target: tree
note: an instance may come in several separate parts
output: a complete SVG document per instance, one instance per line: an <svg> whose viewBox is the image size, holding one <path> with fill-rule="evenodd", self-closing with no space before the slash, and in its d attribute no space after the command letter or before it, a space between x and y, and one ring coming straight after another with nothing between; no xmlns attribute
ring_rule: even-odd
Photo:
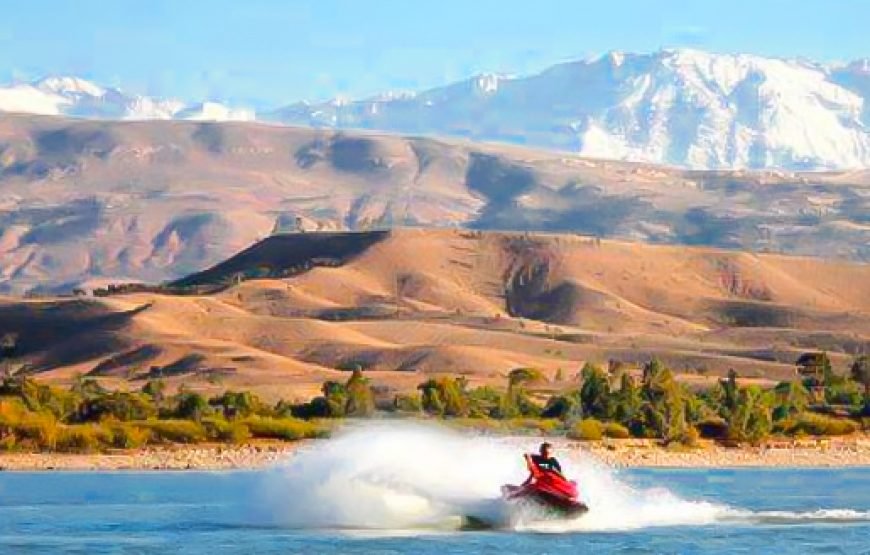
<svg viewBox="0 0 870 555"><path fill-rule="evenodd" d="M803 354L797 359L796 364L799 374L804 377L809 387L823 387L831 382L834 376L831 363L829 358L825 352L808 352Z"/></svg>
<svg viewBox="0 0 870 555"><path fill-rule="evenodd" d="M581 376L582 384L580 390L580 398L583 414L587 416L593 416L599 419L607 419L612 418L612 409L610 401L611 392L608 377L604 371L600 367L588 362L582 367Z"/></svg>
<svg viewBox="0 0 870 555"><path fill-rule="evenodd" d="M437 383L435 379L430 379L419 385L418 388L421 392L421 404L424 411L432 415L440 416L444 414L444 403Z"/></svg>
<svg viewBox="0 0 870 555"><path fill-rule="evenodd" d="M209 404L203 396L195 392L183 391L175 396L176 401L175 416L179 418L195 420L199 420L211 412Z"/></svg>
<svg viewBox="0 0 870 555"><path fill-rule="evenodd" d="M375 411L374 394L369 384L369 380L363 376L362 372L358 367L352 373L345 386L347 394L347 399L345 407L345 412L346 416L361 417L371 416Z"/></svg>
<svg viewBox="0 0 870 555"><path fill-rule="evenodd" d="M326 411L325 416L338 418L345 416L347 401L347 390L345 384L334 381L325 381L322 387L323 401Z"/></svg>
<svg viewBox="0 0 870 555"><path fill-rule="evenodd" d="M467 416L469 411L469 404L466 390L467 382L464 378L454 378L446 376L430 379L417 387L422 392L422 402L423 410L432 415L449 416Z"/></svg>
<svg viewBox="0 0 870 555"><path fill-rule="evenodd" d="M533 368L517 368L510 371L508 375L508 384L509 388L520 386L527 384L541 382L545 381L544 376L540 370Z"/></svg>
<svg viewBox="0 0 870 555"><path fill-rule="evenodd" d="M159 379L154 380L149 380L142 388L142 393L151 397L158 406L165 400L165 394L166 386L164 381Z"/></svg>
<svg viewBox="0 0 870 555"><path fill-rule="evenodd" d="M230 419L238 417L246 417L263 411L264 405L256 395L249 391L225 391L221 396L215 397L209 400L209 405L220 409L226 419Z"/></svg>
<svg viewBox="0 0 870 555"><path fill-rule="evenodd" d="M667 442L676 441L683 437L686 428L684 391L676 381L671 371L660 360L654 359L644 367L642 390L642 397L646 402L643 408L644 416L644 426Z"/></svg>
<svg viewBox="0 0 870 555"><path fill-rule="evenodd" d="M736 409L728 420L729 438L741 441L749 441L754 443L759 441L769 434L772 428L772 422L771 413L765 392L757 386L750 386L740 390Z"/></svg>
<svg viewBox="0 0 870 555"><path fill-rule="evenodd" d="M554 395L549 398L541 413L542 418L557 418L563 420L572 420L582 418L582 410L579 401L579 394L566 394Z"/></svg>
<svg viewBox="0 0 870 555"><path fill-rule="evenodd" d="M852 379L860 384L864 387L864 392L865 404L870 404L870 355L861 355L854 360L850 370L850 374Z"/></svg>
<svg viewBox="0 0 870 555"><path fill-rule="evenodd" d="M737 409L739 397L739 388L737 382L737 372L733 369L729 369L728 375L726 380L720 380L719 382L722 393L721 414L726 420Z"/></svg>
<svg viewBox="0 0 870 555"><path fill-rule="evenodd" d="M810 400L810 394L800 382L796 381L780 382L774 389L773 392L775 399L775 405L772 414L773 420L777 421L802 412L807 408Z"/></svg>
<svg viewBox="0 0 870 555"><path fill-rule="evenodd" d="M630 427L632 423L639 417L643 403L641 391L636 385L634 379L626 372L620 376L620 387L614 396L613 405L614 416L617 420Z"/></svg>
<svg viewBox="0 0 870 555"><path fill-rule="evenodd" d="M863 386L864 392L864 401L863 414L870 416L870 356L866 355L861 355L855 359L850 369L850 374L852 379Z"/></svg>

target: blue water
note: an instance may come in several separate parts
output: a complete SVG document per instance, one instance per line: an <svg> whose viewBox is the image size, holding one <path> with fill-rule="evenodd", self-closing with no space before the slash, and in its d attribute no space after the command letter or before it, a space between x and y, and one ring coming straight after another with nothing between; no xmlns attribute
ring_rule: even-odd
<svg viewBox="0 0 870 555"><path fill-rule="evenodd" d="M453 553L750 553L870 553L870 468L850 469L635 470L619 472L618 479L635 490L665 489L682 499L729 507L725 515L704 524L648 526L630 530L538 532L522 532L511 529L483 531L457 531L424 529L363 531L291 527L266 523L272 507L262 502L261 491L272 483L263 472L200 473L0 473L0 553L103 553L168 554L177 552L214 555L224 553L415 553L443 555ZM297 502L317 502L308 497Z"/></svg>

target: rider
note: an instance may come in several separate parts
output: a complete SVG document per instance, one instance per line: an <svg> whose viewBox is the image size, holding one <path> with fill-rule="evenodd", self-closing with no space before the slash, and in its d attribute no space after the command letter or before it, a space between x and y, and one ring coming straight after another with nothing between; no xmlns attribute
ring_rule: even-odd
<svg viewBox="0 0 870 555"><path fill-rule="evenodd" d="M531 455L532 462L541 469L544 470L556 473L560 476L562 471L561 466L556 458L552 456L552 444L545 442L540 445L539 454ZM524 485L531 483L534 477L534 473L531 473L527 479L523 484Z"/></svg>

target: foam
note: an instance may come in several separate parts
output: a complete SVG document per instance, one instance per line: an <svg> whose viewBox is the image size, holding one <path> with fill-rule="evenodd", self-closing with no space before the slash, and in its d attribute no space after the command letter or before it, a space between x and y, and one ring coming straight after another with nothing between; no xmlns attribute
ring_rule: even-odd
<svg viewBox="0 0 870 555"><path fill-rule="evenodd" d="M637 489L622 481L615 472L592 458L571 453L559 453L568 474L580 484L581 498L592 508L587 515L570 521L541 521L539 514L516 510L500 498L500 485L521 482L527 474L520 452L535 448L534 440L522 443L466 435L419 423L387 422L354 426L326 442L316 442L265 474L258 497L273 525L301 528L396 530L455 528L462 517L473 516L496 527L553 532L591 530L627 530L653 526L704 525L735 517L739 513L725 505L685 500L665 488Z"/></svg>

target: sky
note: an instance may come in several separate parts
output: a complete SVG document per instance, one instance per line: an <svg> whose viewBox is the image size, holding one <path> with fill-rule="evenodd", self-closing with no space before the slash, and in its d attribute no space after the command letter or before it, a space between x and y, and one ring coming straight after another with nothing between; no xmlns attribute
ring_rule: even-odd
<svg viewBox="0 0 870 555"><path fill-rule="evenodd" d="M865 27L870 18L870 0L219 0L0 0L0 82L29 81L47 75L76 75L131 92L192 100L214 100L260 108L278 106L300 100L322 100L335 97L359 98L390 90L418 90L441 85L485 71L525 76L556 63L597 56L611 50L651 52L664 48L689 47L725 53L746 53L837 62L870 56L870 36Z"/></svg>

